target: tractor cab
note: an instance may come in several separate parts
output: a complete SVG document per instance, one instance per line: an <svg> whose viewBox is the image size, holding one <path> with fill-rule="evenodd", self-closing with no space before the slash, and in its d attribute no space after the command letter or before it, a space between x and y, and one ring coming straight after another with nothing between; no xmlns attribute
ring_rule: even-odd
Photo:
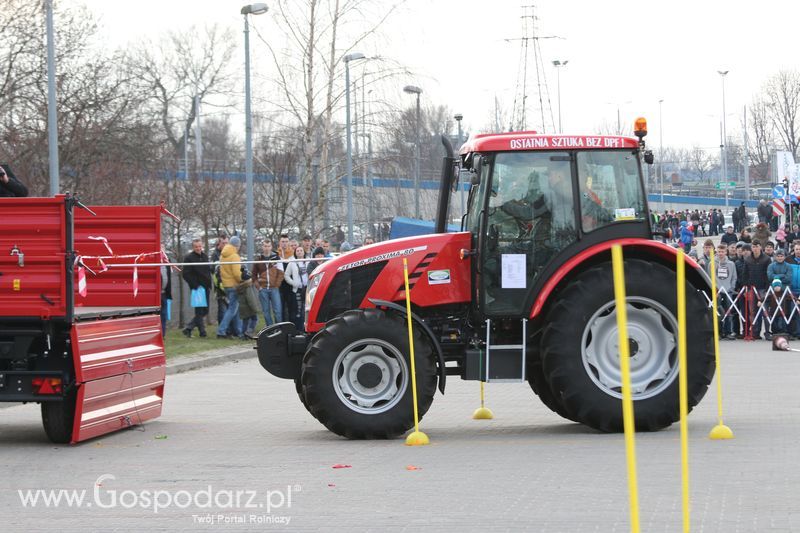
<svg viewBox="0 0 800 533"><path fill-rule="evenodd" d="M534 131L496 135L477 135L461 148L462 176L470 178L471 188L463 228L472 234L475 263L474 301L480 314L489 317L529 317L534 297L543 284L558 267L593 243L626 237L648 238L651 233L640 160L640 144L636 139L621 137L538 135Z"/></svg>

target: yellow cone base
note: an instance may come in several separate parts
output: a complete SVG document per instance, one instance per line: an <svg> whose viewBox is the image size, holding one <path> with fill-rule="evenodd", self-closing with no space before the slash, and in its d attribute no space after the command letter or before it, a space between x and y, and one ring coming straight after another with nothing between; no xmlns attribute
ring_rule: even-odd
<svg viewBox="0 0 800 533"><path fill-rule="evenodd" d="M424 433L420 431L415 431L408 435L405 442L406 446L415 446L428 445L430 442L428 436Z"/></svg>
<svg viewBox="0 0 800 533"><path fill-rule="evenodd" d="M493 419L493 414L491 410L485 407L480 407L474 411L472 418L476 420L487 419Z"/></svg>
<svg viewBox="0 0 800 533"><path fill-rule="evenodd" d="M734 437L732 430L727 426L723 424L719 424L713 428L709 434L709 438L713 440L720 440L733 439Z"/></svg>

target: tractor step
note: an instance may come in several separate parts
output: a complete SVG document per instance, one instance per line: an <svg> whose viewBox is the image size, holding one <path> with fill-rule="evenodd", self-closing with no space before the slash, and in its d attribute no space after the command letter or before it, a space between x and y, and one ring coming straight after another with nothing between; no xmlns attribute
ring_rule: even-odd
<svg viewBox="0 0 800 533"><path fill-rule="evenodd" d="M526 381L525 357L527 348L527 319L522 319L522 344L491 344L491 319L486 319L486 340L484 345L478 348L466 349L465 380L476 380L488 382L521 382Z"/></svg>

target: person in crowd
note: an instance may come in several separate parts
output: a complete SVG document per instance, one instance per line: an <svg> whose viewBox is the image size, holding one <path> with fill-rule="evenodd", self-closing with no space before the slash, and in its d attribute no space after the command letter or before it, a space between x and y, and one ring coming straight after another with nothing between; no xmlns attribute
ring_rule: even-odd
<svg viewBox="0 0 800 533"><path fill-rule="evenodd" d="M790 315L792 302L788 295L784 295L783 283L777 278L771 282L771 291L765 298L764 312L767 313L767 321L772 320L769 333L765 333L765 337L768 341L772 339L772 335L781 333L783 334L788 333L788 319Z"/></svg>
<svg viewBox="0 0 800 533"><path fill-rule="evenodd" d="M340 248L340 253L346 253L352 250L352 244L345 240L341 245Z"/></svg>
<svg viewBox="0 0 800 533"><path fill-rule="evenodd" d="M308 273L307 271L308 261L304 261L305 257L304 251L302 247L295 248L294 262L289 263L286 273L286 279L292 288L292 297L295 299L294 312L290 317L298 331L304 331L305 297L306 288L308 284Z"/></svg>
<svg viewBox="0 0 800 533"><path fill-rule="evenodd" d="M767 271L770 261L762 251L761 242L755 238L751 245L752 255L744 260L745 269L744 276L744 284L747 288L747 295L745 299L747 306L745 316L752 324L752 335L754 339L761 339L762 314L758 314L758 310L764 300L764 296L769 284L767 276Z"/></svg>
<svg viewBox="0 0 800 533"><path fill-rule="evenodd" d="M228 303L228 306L222 319L218 326L217 338L227 338L240 337L242 332L240 331L238 301L236 288L242 281L242 270L240 264L241 258L238 253L242 243L238 236L233 236L221 251L220 277Z"/></svg>
<svg viewBox="0 0 800 533"><path fill-rule="evenodd" d="M217 324L220 324L228 306L228 301L225 295L225 291L222 285L220 276L219 265L214 268L214 274L212 278L215 296L217 303ZM221 258L221 252L228 243L228 235L222 231L218 236L217 242L211 256L211 261L215 263L219 263Z"/></svg>
<svg viewBox="0 0 800 533"><path fill-rule="evenodd" d="M791 227L791 232L787 232L786 239L787 245L793 246L795 240L800 240L800 226L797 224L793 224Z"/></svg>
<svg viewBox="0 0 800 533"><path fill-rule="evenodd" d="M258 320L257 313L260 307L259 302L258 292L253 281L251 274L245 265L241 265L241 275L242 281L236 287L239 310L238 316L241 321L240 340L251 339L256 339L255 330Z"/></svg>
<svg viewBox="0 0 800 533"><path fill-rule="evenodd" d="M310 276L317 267L324 261L320 261L325 258L325 254L322 246L315 248L312 254L312 260L309 261L307 267L307 274Z"/></svg>
<svg viewBox="0 0 800 533"><path fill-rule="evenodd" d="M736 231L740 231L749 224L749 220L746 209L745 202L741 202L740 206L735 211L739 226Z"/></svg>
<svg viewBox="0 0 800 533"><path fill-rule="evenodd" d="M724 233L721 238L721 242L727 245L731 243L735 243L739 241L734 231L733 225L728 225L726 228Z"/></svg>
<svg viewBox="0 0 800 533"><path fill-rule="evenodd" d="M714 248L714 242L710 239L706 239L703 244L702 255L698 259L698 263L706 272L706 274L711 275L711 271L710 258L712 252Z"/></svg>
<svg viewBox="0 0 800 533"><path fill-rule="evenodd" d="M786 233L785 229L786 225L785 224L781 224L775 233L776 244L778 248L786 248Z"/></svg>
<svg viewBox="0 0 800 533"><path fill-rule="evenodd" d="M192 291L202 290L205 295L206 306L194 306L194 316L182 331L187 338L191 338L193 329L197 327L200 337L207 337L205 322L209 310L208 305L212 283L212 268L208 265L209 259L203 248L203 241L199 238L192 239L192 251L187 254L183 259L183 263L205 263L198 265L184 265L182 272L182 277Z"/></svg>
<svg viewBox="0 0 800 533"><path fill-rule="evenodd" d="M771 236L771 232L767 224L760 221L756 226L753 235L753 239L758 239L762 244L764 246Z"/></svg>
<svg viewBox="0 0 800 533"><path fill-rule="evenodd" d="M302 239L302 246L304 250L306 257L311 257L312 247L311 235L305 235Z"/></svg>
<svg viewBox="0 0 800 533"><path fill-rule="evenodd" d="M796 265L800 265L800 243L793 244L793 252L787 260L790 264Z"/></svg>
<svg viewBox="0 0 800 533"><path fill-rule="evenodd" d="M697 236L700 229L700 214L698 210L694 210L694 211L690 213L689 218L695 238Z"/></svg>
<svg viewBox="0 0 800 533"><path fill-rule="evenodd" d="M341 225L338 225L335 232L334 236L335 242L337 245L341 245L345 240L345 235L343 230L342 229Z"/></svg>
<svg viewBox="0 0 800 533"><path fill-rule="evenodd" d="M727 245L728 253L728 257L730 261L735 261L738 257L737 250L736 245L737 247L737 243L730 243ZM723 244L725 243L720 243Z"/></svg>
<svg viewBox="0 0 800 533"><path fill-rule="evenodd" d="M325 253L325 257L328 258L332 257L330 248L331 244L329 240L323 238L322 247Z"/></svg>
<svg viewBox="0 0 800 533"><path fill-rule="evenodd" d="M367 246L375 243L374 239L371 237L366 237L363 244L365 246Z"/></svg>
<svg viewBox="0 0 800 533"><path fill-rule="evenodd" d="M768 265L767 272L767 276L768 280L780 279L784 287L788 287L791 285L792 277L792 268L785 260L785 251L779 248L774 255L774 260Z"/></svg>
<svg viewBox="0 0 800 533"><path fill-rule="evenodd" d="M775 243L769 240L768 240L764 246L764 254L771 260L773 260L773 258L775 251Z"/></svg>
<svg viewBox="0 0 800 533"><path fill-rule="evenodd" d="M259 263L254 265L254 280L258 288L259 300L265 320L265 324L269 326L283 321L283 308L280 290L285 276L283 262ZM267 238L262 244L262 252L258 259L262 261L279 261L280 257L273 249L273 242Z"/></svg>
<svg viewBox="0 0 800 533"><path fill-rule="evenodd" d="M759 203L757 210L758 223L768 223L771 217L772 212L772 208L767 202L767 200L762 198Z"/></svg>
<svg viewBox="0 0 800 533"><path fill-rule="evenodd" d="M295 302L292 289L285 277L280 286L280 293L282 305L282 315L286 320L293 315L295 311L294 306ZM278 254L284 262L282 263L284 272L287 272L290 261L293 259L294 253L291 247L288 234L281 234L279 238L279 245Z"/></svg>
<svg viewBox="0 0 800 533"><path fill-rule="evenodd" d="M738 317L736 311L732 309L726 313L731 306L736 293L737 277L737 272L735 264L728 257L728 249L724 244L720 244L717 248L717 254L715 258L715 263L717 280L718 298L718 305L722 319L721 338L733 340L736 338L734 323Z"/></svg>
<svg viewBox="0 0 800 533"><path fill-rule="evenodd" d="M739 240L749 244L752 242L752 238L751 234L750 229L749 227L745 227L741 229L740 239Z"/></svg>
<svg viewBox="0 0 800 533"><path fill-rule="evenodd" d="M10 167L7 163L0 163L0 197L27 197L29 194L27 187L16 177Z"/></svg>
<svg viewBox="0 0 800 533"><path fill-rule="evenodd" d="M690 228L687 222L685 220L681 222L680 243L685 253L689 253L691 249L694 239L694 232Z"/></svg>

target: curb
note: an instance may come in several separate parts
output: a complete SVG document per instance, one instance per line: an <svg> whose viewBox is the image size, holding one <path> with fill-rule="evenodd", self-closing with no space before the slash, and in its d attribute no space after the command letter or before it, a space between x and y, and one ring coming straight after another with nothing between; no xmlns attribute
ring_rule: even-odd
<svg viewBox="0 0 800 533"><path fill-rule="evenodd" d="M247 347L238 346L234 347L221 349L191 357L178 357L173 361L167 361L166 374L171 375L187 372L194 370L221 365L230 362L255 358L257 355L255 347Z"/></svg>

